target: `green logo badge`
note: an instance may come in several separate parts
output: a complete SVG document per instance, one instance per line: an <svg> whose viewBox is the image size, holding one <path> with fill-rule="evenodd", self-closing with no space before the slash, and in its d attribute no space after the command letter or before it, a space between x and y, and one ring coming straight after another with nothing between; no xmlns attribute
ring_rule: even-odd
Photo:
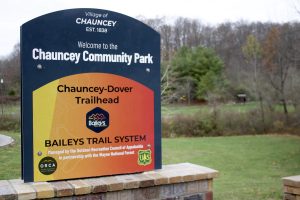
<svg viewBox="0 0 300 200"><path fill-rule="evenodd" d="M151 156L151 150L139 150L138 155L138 164L141 165L147 165L151 164L152 161Z"/></svg>
<svg viewBox="0 0 300 200"><path fill-rule="evenodd" d="M53 174L56 170L57 168L57 163L55 159L51 157L44 157L44 158L40 160L39 165L39 170L42 174L47 175Z"/></svg>

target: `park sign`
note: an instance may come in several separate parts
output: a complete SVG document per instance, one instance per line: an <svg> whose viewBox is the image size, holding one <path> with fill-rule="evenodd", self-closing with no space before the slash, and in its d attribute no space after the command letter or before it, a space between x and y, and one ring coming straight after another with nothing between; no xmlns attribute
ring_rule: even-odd
<svg viewBox="0 0 300 200"><path fill-rule="evenodd" d="M160 37L158 33L143 23L130 17L111 11L96 9L71 9L51 13L31 20L21 26L21 60L22 82L22 175L25 182L58 180L142 172L161 168L160 63Z"/></svg>

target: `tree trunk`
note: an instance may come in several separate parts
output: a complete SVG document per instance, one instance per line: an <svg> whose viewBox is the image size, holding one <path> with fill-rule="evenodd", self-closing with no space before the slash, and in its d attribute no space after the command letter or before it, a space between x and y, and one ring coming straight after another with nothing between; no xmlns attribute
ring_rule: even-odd
<svg viewBox="0 0 300 200"><path fill-rule="evenodd" d="M285 78L282 71L283 70L281 67L281 81L280 88L281 98L284 114L285 116L286 124L288 124L288 114L287 103L285 97L284 89L285 83Z"/></svg>
<svg viewBox="0 0 300 200"><path fill-rule="evenodd" d="M265 119L265 115L263 103L263 100L261 92L259 91L258 93L259 97L260 109L262 124L263 128L263 132L266 133Z"/></svg>
<svg viewBox="0 0 300 200"><path fill-rule="evenodd" d="M282 104L285 117L286 123L287 125L289 121L288 113L287 104L285 98L282 99Z"/></svg>

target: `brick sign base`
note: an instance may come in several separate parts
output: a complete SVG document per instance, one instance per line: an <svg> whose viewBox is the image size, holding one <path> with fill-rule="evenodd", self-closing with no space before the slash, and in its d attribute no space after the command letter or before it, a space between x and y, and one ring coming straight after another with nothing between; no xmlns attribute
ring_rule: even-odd
<svg viewBox="0 0 300 200"><path fill-rule="evenodd" d="M162 167L164 169L136 174L112 176L96 178L71 180L67 181L25 183L21 180L6 180L0 181L0 199L38 199L64 197L64 199L72 199L84 200L88 199L111 200L130 200L135 199L139 200L148 199L163 199L204 200L213 200L213 179L218 176L218 171L212 169L189 163L179 163L181 164L166 165Z"/></svg>
<svg viewBox="0 0 300 200"><path fill-rule="evenodd" d="M283 180L284 197L282 198L285 200L300 200L300 175L298 175L296 176L285 177L281 180Z"/></svg>

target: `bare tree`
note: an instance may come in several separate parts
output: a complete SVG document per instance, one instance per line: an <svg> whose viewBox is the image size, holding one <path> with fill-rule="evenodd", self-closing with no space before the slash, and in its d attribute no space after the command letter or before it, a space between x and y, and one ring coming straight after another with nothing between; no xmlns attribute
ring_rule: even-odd
<svg viewBox="0 0 300 200"><path fill-rule="evenodd" d="M250 65L253 69L253 77L252 84L253 82L254 93L259 101L261 117L262 122L263 126L264 132L266 131L265 126L265 114L263 102L263 95L261 89L261 83L260 79L261 71L261 66L260 62L261 56L261 48L260 44L257 39L254 35L250 34L247 38L246 44L242 47L242 50L246 59Z"/></svg>
<svg viewBox="0 0 300 200"><path fill-rule="evenodd" d="M265 68L266 73L265 73L268 79L270 84L276 92L279 98L279 103L282 105L283 111L286 117L286 122L288 122L288 99L286 91L287 91L287 82L289 74L289 71L292 65L291 58L291 53L289 49L293 48L293 42L288 40L291 39L283 26L282 28L277 27L273 27L268 33L263 45L263 64Z"/></svg>
<svg viewBox="0 0 300 200"><path fill-rule="evenodd" d="M14 47L13 51L9 56L2 60L0 67L0 75L3 80L3 86L2 90L4 90L3 92L6 96L9 92L12 96L12 94L19 96L20 94L20 86L21 82L20 73L20 45L18 44L17 43Z"/></svg>

